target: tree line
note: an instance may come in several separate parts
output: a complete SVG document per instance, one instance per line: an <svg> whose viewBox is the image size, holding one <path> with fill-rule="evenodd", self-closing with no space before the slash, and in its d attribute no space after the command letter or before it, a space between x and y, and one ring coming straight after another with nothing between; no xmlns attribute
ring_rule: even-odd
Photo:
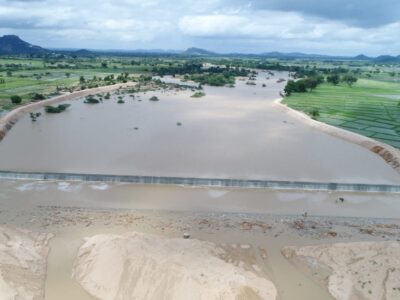
<svg viewBox="0 0 400 300"><path fill-rule="evenodd" d="M317 75L319 76L310 77L297 80L289 80L284 89L285 96L289 96L293 93L301 93L310 92L315 89L319 85L325 82L325 77L321 75ZM336 86L340 83L345 83L350 87L358 81L357 77L348 74L341 76L337 74L331 74L326 77L326 82L327 82Z"/></svg>

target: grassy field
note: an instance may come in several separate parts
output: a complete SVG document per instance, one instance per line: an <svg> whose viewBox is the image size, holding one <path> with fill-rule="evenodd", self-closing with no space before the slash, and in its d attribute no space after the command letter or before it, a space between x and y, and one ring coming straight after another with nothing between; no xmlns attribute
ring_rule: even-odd
<svg viewBox="0 0 400 300"><path fill-rule="evenodd" d="M391 145L400 149L400 84L395 83L361 79L352 87L345 85L334 86L329 84L323 84L315 90L309 93L296 93L286 98L282 102L293 108L307 113L316 108L320 112L316 120L335 126L364 135Z"/></svg>
<svg viewBox="0 0 400 300"><path fill-rule="evenodd" d="M11 103L10 98L13 95L18 95L22 97L23 103L30 102L33 94L38 93L49 97L67 89L78 87L82 85L79 80L80 76L84 76L87 79L92 79L94 76L102 78L108 75L114 74L116 76L122 73L137 74L145 73L144 69L148 66L144 64L140 65L131 63L131 59L116 59L111 58L93 59L67 59L54 62L41 59L36 59L0 58L0 110L9 110L17 106ZM107 67L102 67L102 62L107 62Z"/></svg>

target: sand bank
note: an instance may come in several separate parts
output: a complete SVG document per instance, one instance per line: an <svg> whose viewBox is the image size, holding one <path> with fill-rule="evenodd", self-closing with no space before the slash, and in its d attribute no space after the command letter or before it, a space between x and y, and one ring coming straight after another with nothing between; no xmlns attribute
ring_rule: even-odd
<svg viewBox="0 0 400 300"><path fill-rule="evenodd" d="M327 283L330 294L337 300L385 299L390 300L400 299L400 243L396 242L357 242L355 243L341 243L329 245L323 245L300 247L285 247L282 251L285 256L301 268L305 268L319 279ZM324 276L325 273L328 277L327 282Z"/></svg>
<svg viewBox="0 0 400 300"><path fill-rule="evenodd" d="M33 112L47 105L51 105L65 101L68 101L82 97L92 94L108 92L131 85L134 85L134 83L122 83L108 86L104 86L96 88L83 90L70 93L48 99L40 101L27 104L17 108L11 111L1 118L0 119L0 141L5 137L8 132L22 116L28 113Z"/></svg>
<svg viewBox="0 0 400 300"><path fill-rule="evenodd" d="M212 243L193 239L169 238L154 235L138 233L131 233L123 235L97 235L87 239L83 246L79 249L77 258L74 265L73 276L82 286L89 293L97 298L106 300L110 299L276 299L277 291L275 287L258 268L253 268L242 262L235 264L228 262L230 258L229 250L218 246Z"/></svg>
<svg viewBox="0 0 400 300"><path fill-rule="evenodd" d="M397 149L389 145L356 133L352 132L336 127L314 120L304 113L300 111L295 110L282 103L282 99L277 99L274 103L284 111L285 111L290 115L310 126L317 129L322 131L332 136L340 138L344 140L361 146L378 155L388 163L392 167L400 174L400 150Z"/></svg>
<svg viewBox="0 0 400 300"><path fill-rule="evenodd" d="M14 300L18 299L31 300L35 300L44 299L44 288L46 276L47 255L49 250L47 246L48 242L52 235L50 234L35 233L22 230L0 227L0 298L4 300Z"/></svg>

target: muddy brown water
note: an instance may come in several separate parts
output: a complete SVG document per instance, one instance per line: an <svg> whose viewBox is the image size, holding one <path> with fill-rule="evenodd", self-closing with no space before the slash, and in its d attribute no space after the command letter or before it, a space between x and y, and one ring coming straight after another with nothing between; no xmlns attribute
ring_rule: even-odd
<svg viewBox="0 0 400 300"><path fill-rule="evenodd" d="M205 87L206 96L202 98L191 98L192 91L168 92L159 91L142 94L133 100L129 95L125 96L125 104L117 104L117 96L96 105L84 104L82 99L68 102L73 105L64 113L52 115L44 114L33 124L28 116L23 117L0 144L0 169L7 170L42 171L112 174L221 178L231 178L366 183L400 183L400 176L379 157L361 147L328 135L301 123L280 110L272 102L279 97L279 91L283 89L285 82L277 83L277 79L288 76L284 73L277 73L269 79L263 71L258 77L256 86L247 86L244 81L238 80L235 88L221 87ZM156 94L161 100L154 102L147 100Z"/></svg>
<svg viewBox="0 0 400 300"><path fill-rule="evenodd" d="M283 74L277 74L268 81L264 72L258 76L257 86L248 86L239 80L236 88L205 88L206 97L198 99L190 98L191 92L150 92L140 95L141 101L125 96L126 104L117 104L117 97L98 105L83 104L82 99L72 102L68 111L59 115L44 115L34 124L27 116L22 118L0 144L0 169L14 170L145 175L238 178L373 183L400 183L399 176L381 159L363 148L330 136L308 127L276 108L273 103L284 85L276 82ZM94 183L25 181L0 181L0 221L4 225L51 232L57 235L51 240L46 287L46 299L92 299L71 277L71 269L76 252L84 237L100 233L122 233L134 230L171 236L181 236L187 225L193 237L218 243L250 244L253 248L264 247L268 253L268 260L263 262L257 257L260 266L278 287L280 300L303 299L315 300L332 299L326 290L297 270L280 254L282 246L331 242L331 239L318 240L282 231L278 237L231 228L198 229L192 218L196 213L207 214L221 220L228 218L225 213L238 214L238 218L253 218L253 214L299 216L307 212L309 216L328 216L370 218L396 218L400 213L398 195L380 194L273 191L262 189L233 189ZM110 223L119 210L124 212L146 211L148 222L138 222L128 226L123 222L117 226ZM99 216L90 211L99 209L106 215L98 220ZM165 230L159 224L179 224ZM160 98L159 102L147 101L154 94ZM353 237L346 240L357 240L361 237Z"/></svg>

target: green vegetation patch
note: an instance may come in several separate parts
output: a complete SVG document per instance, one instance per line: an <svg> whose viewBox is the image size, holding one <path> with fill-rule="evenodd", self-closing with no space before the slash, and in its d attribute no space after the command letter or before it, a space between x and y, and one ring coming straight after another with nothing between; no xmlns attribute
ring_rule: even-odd
<svg viewBox="0 0 400 300"><path fill-rule="evenodd" d="M319 121L367 136L391 145L400 149L400 107L397 100L393 99L392 95L400 95L400 84L380 81L361 79L352 86L345 83L334 85L326 83L319 86L313 91L309 93L299 93L295 92L285 98L283 102L292 108L308 113L317 110L318 114L312 116ZM390 95L390 97L382 97L385 95Z"/></svg>
<svg viewBox="0 0 400 300"><path fill-rule="evenodd" d="M206 94L203 92L200 91L196 92L190 97L195 98L200 98L205 96Z"/></svg>
<svg viewBox="0 0 400 300"><path fill-rule="evenodd" d="M60 113L66 110L70 105L71 104L61 104L57 106L45 106L45 109L46 113Z"/></svg>

